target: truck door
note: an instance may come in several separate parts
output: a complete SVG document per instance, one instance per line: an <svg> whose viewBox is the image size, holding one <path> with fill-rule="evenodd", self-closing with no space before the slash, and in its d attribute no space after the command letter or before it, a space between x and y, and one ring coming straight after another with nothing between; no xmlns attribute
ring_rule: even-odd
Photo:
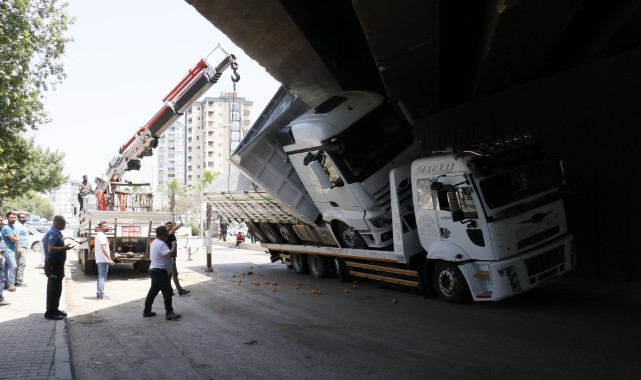
<svg viewBox="0 0 641 380"><path fill-rule="evenodd" d="M362 211L363 207L358 200L351 188L342 177L336 167L327 154L321 151L310 152L306 157L307 163L307 168L312 174L308 177L314 179L308 183L303 182L307 187L311 185L314 187L314 191L307 191L313 193L320 195L325 199L329 209L337 209L347 211ZM326 210L320 210L324 215ZM310 157L314 157L310 161Z"/></svg>
<svg viewBox="0 0 641 380"><path fill-rule="evenodd" d="M480 251L487 250L489 243L486 236L484 236L485 222L479 219L472 194L473 189L471 185L465 184L466 180L462 173L454 173L437 179L444 184L441 190L432 190L432 193L438 226L438 233L441 240L450 242L457 245L472 257L477 258L482 255ZM453 212L460 207L464 214L463 222L453 220Z"/></svg>

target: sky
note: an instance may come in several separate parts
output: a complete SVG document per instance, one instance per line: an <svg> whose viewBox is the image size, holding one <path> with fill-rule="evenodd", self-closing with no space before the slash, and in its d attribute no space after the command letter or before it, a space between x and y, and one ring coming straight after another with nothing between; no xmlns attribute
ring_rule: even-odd
<svg viewBox="0 0 641 380"><path fill-rule="evenodd" d="M67 12L77 19L67 33L75 40L68 45L63 60L67 77L53 92L47 92L45 106L52 121L32 133L41 147L64 153L64 174L80 181L84 173L91 179L104 173L118 149L159 111L163 105L162 100L199 60L209 54L219 43L238 58L238 73L241 77L236 88L237 95L255 103L253 113L257 118L280 85L259 64L252 60L192 7L183 0L117 0L103 1L69 0ZM231 69L226 70L217 84L210 89L206 96L216 96L223 92L232 91ZM137 180L151 180L155 156L143 159L140 173L124 177ZM209 61L216 66L226 56L219 50L211 55Z"/></svg>

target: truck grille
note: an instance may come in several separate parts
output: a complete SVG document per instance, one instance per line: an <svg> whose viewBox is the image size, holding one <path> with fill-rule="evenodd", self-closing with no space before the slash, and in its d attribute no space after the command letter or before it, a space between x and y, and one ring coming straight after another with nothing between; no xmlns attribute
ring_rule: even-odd
<svg viewBox="0 0 641 380"><path fill-rule="evenodd" d="M558 225L553 227L537 233L536 234L524 239L517 242L517 247L520 249L537 243L545 240L550 237L552 237L558 234L560 230Z"/></svg>
<svg viewBox="0 0 641 380"><path fill-rule="evenodd" d="M564 263L565 259L563 245L542 253L531 258L525 260L526 269L531 283L535 283L546 276L542 274ZM549 273L553 274L554 270Z"/></svg>

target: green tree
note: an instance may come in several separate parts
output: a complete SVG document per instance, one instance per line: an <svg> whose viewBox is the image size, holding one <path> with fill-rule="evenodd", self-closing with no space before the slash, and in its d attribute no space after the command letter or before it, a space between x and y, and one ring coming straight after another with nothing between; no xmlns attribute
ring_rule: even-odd
<svg viewBox="0 0 641 380"><path fill-rule="evenodd" d="M5 203L4 208L7 211L26 211L40 216L48 220L52 220L54 215L54 208L52 204L49 200L42 197L33 191L28 191L27 193L21 196L13 198Z"/></svg>
<svg viewBox="0 0 641 380"><path fill-rule="evenodd" d="M65 11L67 4L56 0L2 0L0 4L0 155L0 207L5 199L16 194L22 194L27 190L44 191L60 186L62 167L61 160L64 156L56 152L44 152L46 157L40 157L32 141L25 136L27 129L36 130L49 121L43 102L45 92L56 87L65 77L61 58L71 38L64 35L73 21ZM58 165L50 165L49 159L58 159ZM55 174L46 170L60 170Z"/></svg>
<svg viewBox="0 0 641 380"><path fill-rule="evenodd" d="M55 0L5 0L0 3L0 66L0 128L0 145L5 147L13 144L15 136L29 128L35 130L49 121L43 104L44 94L47 90L52 89L66 77L61 59L71 38L65 35L69 26L75 21L64 11L68 4Z"/></svg>
<svg viewBox="0 0 641 380"><path fill-rule="evenodd" d="M18 136L8 150L0 146L0 183L0 207L8 199L19 197L29 191L46 192L57 188L66 182L68 178L62 174L64 167L64 154L57 151L44 150L35 144L33 139L25 139Z"/></svg>
<svg viewBox="0 0 641 380"><path fill-rule="evenodd" d="M169 196L170 200L169 204L170 206L169 210L172 214L172 220L173 218L176 205L177 197L179 196L183 196L187 195L187 187L175 179L170 180L172 181L167 182L163 190L164 193Z"/></svg>

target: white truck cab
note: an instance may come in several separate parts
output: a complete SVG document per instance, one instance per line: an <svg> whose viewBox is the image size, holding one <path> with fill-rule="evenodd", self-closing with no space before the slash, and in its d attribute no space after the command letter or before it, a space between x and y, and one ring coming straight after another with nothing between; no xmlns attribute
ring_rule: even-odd
<svg viewBox="0 0 641 380"><path fill-rule="evenodd" d="M278 138L307 192L319 210L324 221L330 224L341 246L348 248L382 248L392 244L392 225L388 175L392 168L412 161L420 152L414 141L407 119L381 96L372 92L352 91L342 93L329 99L314 109L310 110L290 123L279 132Z"/></svg>

